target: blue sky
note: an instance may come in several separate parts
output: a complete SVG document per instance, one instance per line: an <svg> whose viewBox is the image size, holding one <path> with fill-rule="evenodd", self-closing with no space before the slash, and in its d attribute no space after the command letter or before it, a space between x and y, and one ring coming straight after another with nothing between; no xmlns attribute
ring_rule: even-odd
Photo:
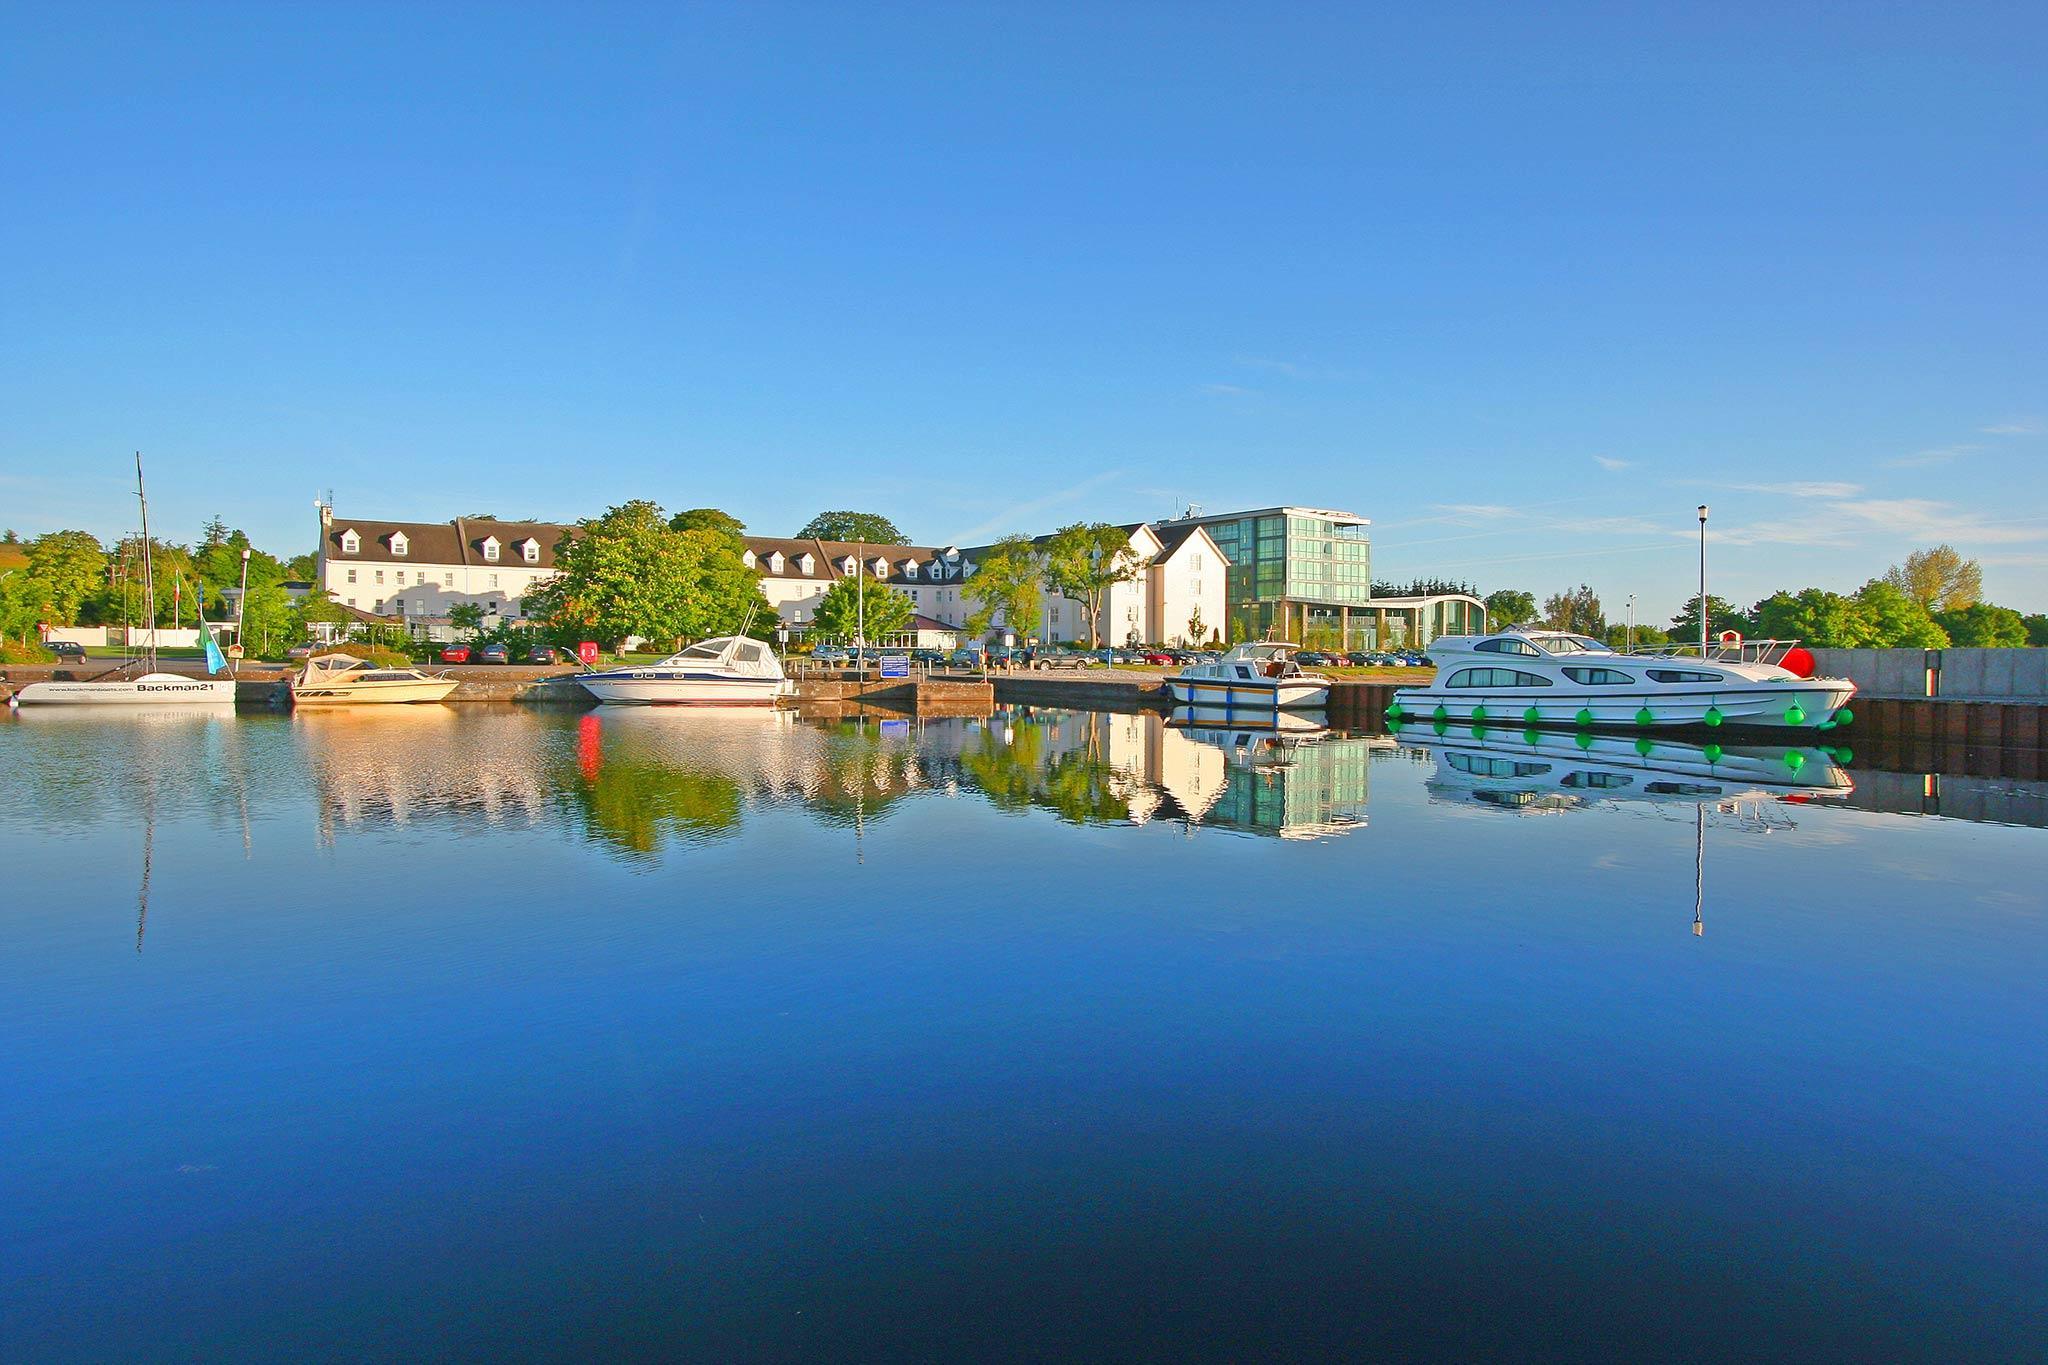
<svg viewBox="0 0 2048 1365"><path fill-rule="evenodd" d="M1984 561L1989 596L2027 610L2048 609L2048 115L2042 6L1075 6L91 6L14 6L0 22L0 523L117 532L132 522L128 452L150 458L155 518L186 537L215 509L280 551L311 548L313 496L332 487L345 514L436 519L472 512L575 518L631 497L728 508L761 533L788 533L820 507L873 507L927 542L1282 501L1349 508L1375 519L1376 569L1551 591L1582 579L1654 620L1691 591L1695 503L1715 507L1714 591L1745 602L1783 585L1852 588L1918 546L1946 539Z"/></svg>

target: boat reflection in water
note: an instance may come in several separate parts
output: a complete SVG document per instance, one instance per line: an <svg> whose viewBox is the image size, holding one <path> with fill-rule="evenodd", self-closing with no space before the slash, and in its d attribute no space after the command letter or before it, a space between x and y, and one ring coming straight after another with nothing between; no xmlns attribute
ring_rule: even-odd
<svg viewBox="0 0 2048 1365"><path fill-rule="evenodd" d="M1426 783L1433 799L1465 802L1523 813L1557 813L1601 803L1631 801L1728 804L1726 815L1761 803L1848 797L1854 785L1829 748L1699 744L1668 739L1579 732L1511 731L1442 725L1394 727L1401 742L1429 751L1437 767Z"/></svg>
<svg viewBox="0 0 2048 1365"><path fill-rule="evenodd" d="M1375 754L1388 754L1396 747L1390 738L1341 735L1324 725L1321 713L1279 713L1255 717L1219 708L1181 707L1173 711L1166 733L1223 756L1224 783L1212 802L1189 816L1203 825L1288 838L1316 838L1342 833L1366 824L1369 793L1369 767Z"/></svg>

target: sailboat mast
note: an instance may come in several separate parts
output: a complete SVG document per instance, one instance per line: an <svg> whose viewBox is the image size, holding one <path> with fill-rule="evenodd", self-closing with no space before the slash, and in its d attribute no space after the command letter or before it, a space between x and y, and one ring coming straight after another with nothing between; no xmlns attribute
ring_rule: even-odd
<svg viewBox="0 0 2048 1365"><path fill-rule="evenodd" d="M158 666L157 649L156 607L154 591L153 560L147 517L147 508L141 456L138 450L135 455L138 495L141 511L141 518L144 583L147 606L146 617L149 634L147 671L155 672Z"/></svg>

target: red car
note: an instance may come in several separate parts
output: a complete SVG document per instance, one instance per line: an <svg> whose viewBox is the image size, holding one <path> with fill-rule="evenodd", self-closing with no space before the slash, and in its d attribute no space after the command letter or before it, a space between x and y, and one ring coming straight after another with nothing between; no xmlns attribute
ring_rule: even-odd
<svg viewBox="0 0 2048 1365"><path fill-rule="evenodd" d="M1170 665L1177 661L1174 656L1162 651L1155 650L1144 653L1142 657L1147 664L1154 665Z"/></svg>
<svg viewBox="0 0 2048 1365"><path fill-rule="evenodd" d="M465 645L452 645L443 648L440 657L442 663L460 664L469 662L471 652L469 647Z"/></svg>

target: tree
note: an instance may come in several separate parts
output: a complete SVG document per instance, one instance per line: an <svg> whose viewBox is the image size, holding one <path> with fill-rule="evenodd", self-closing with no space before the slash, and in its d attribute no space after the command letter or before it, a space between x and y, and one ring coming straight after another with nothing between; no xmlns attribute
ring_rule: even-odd
<svg viewBox="0 0 2048 1365"><path fill-rule="evenodd" d="M547 623L552 630L593 638L612 649L629 636L680 642L702 619L703 534L672 531L661 508L651 501L634 500L581 523L583 534L565 539L557 551L557 572L530 589L524 600L527 614Z"/></svg>
<svg viewBox="0 0 2048 1365"><path fill-rule="evenodd" d="M273 647L303 637L303 630L296 627L292 602L280 582L256 583L254 579L243 602L240 616L241 640L250 657L273 657Z"/></svg>
<svg viewBox="0 0 2048 1365"><path fill-rule="evenodd" d="M964 594L979 604L965 623L971 633L986 636L999 615L1007 627L1021 636L1035 635L1041 615L1043 566L1038 551L1028 536L1010 535L1001 539L978 559L973 575L967 579Z"/></svg>
<svg viewBox="0 0 2048 1365"><path fill-rule="evenodd" d="M0 544L11 545L17 545L21 543L19 533L15 530L10 528L0 534Z"/></svg>
<svg viewBox="0 0 2048 1365"><path fill-rule="evenodd" d="M891 520L881 514L853 511L825 511L814 516L797 534L798 538L810 538L846 542L861 542L880 545L908 545L910 540Z"/></svg>
<svg viewBox="0 0 2048 1365"><path fill-rule="evenodd" d="M1199 603L1192 608L1187 626L1186 644L1199 647L1204 641L1204 623Z"/></svg>
<svg viewBox="0 0 2048 1365"><path fill-rule="evenodd" d="M30 542L26 549L27 575L41 584L50 621L63 624L77 623L83 605L102 591L105 582L107 555L97 539L87 532L70 530L46 533Z"/></svg>
<svg viewBox="0 0 2048 1365"><path fill-rule="evenodd" d="M908 595L879 582L864 582L856 577L846 577L835 582L821 600L813 615L812 633L852 640L858 637L870 643L912 629L915 613Z"/></svg>
<svg viewBox="0 0 2048 1365"><path fill-rule="evenodd" d="M215 513L202 527L202 549L209 548L225 543L229 537L229 528L219 514Z"/></svg>
<svg viewBox="0 0 2048 1365"><path fill-rule="evenodd" d="M1098 627L1103 603L1114 585L1134 580L1142 570L1142 562L1130 551L1130 534L1121 527L1099 522L1072 524L1057 531L1046 544L1044 574L1046 585L1057 593L1082 605L1088 625L1091 645L1099 644Z"/></svg>
<svg viewBox="0 0 2048 1365"><path fill-rule="evenodd" d="M1728 629L1746 635L1754 633L1754 623L1749 616L1731 603L1715 595L1709 594L1709 634L1715 638ZM1695 594L1687 600L1681 612L1672 619L1669 638L1682 642L1697 642L1700 638L1699 615L1699 596Z"/></svg>
<svg viewBox="0 0 2048 1365"><path fill-rule="evenodd" d="M1538 619L1537 605L1533 594L1519 590L1501 589L1487 595L1484 601L1489 621L1497 629L1529 622Z"/></svg>
<svg viewBox="0 0 2048 1365"><path fill-rule="evenodd" d="M462 602L451 606L448 614L451 627L457 630L465 632L473 638L482 631L486 614L483 606L475 602Z"/></svg>
<svg viewBox="0 0 2048 1365"><path fill-rule="evenodd" d="M1885 575L1886 580L1933 611L1964 608L1979 602L1982 592L1981 567L1977 561L1965 559L1951 545L1943 544L1933 548L1911 553L1902 566L1894 566Z"/></svg>
<svg viewBox="0 0 2048 1365"><path fill-rule="evenodd" d="M352 619L345 608L334 601L332 593L325 588L315 588L302 597L293 609L287 630L294 640L307 638L311 634L310 627L315 624L344 625Z"/></svg>
<svg viewBox="0 0 2048 1365"><path fill-rule="evenodd" d="M1751 609L1757 636L1786 640L1796 639L1809 646L1837 648L1869 648L1877 639L1876 625L1869 609L1859 600L1817 588L1808 588L1796 594L1780 591Z"/></svg>
<svg viewBox="0 0 2048 1365"><path fill-rule="evenodd" d="M2028 645L2035 647L2048 647L2048 614L2034 613L2022 617L2028 636Z"/></svg>
<svg viewBox="0 0 2048 1365"><path fill-rule="evenodd" d="M677 513L669 522L671 529L681 532L700 530L706 530L728 535L737 538L743 535L745 527L738 519L719 509L711 508L700 508Z"/></svg>
<svg viewBox="0 0 2048 1365"><path fill-rule="evenodd" d="M1674 638L1684 640L1682 636L1676 637L1657 626L1646 623L1638 623L1631 634L1635 646L1660 646L1670 644ZM1626 623L1608 623L1605 637L1607 644L1620 650L1630 641L1631 633ZM1691 640L1697 642L1696 630Z"/></svg>
<svg viewBox="0 0 2048 1365"><path fill-rule="evenodd" d="M317 572L317 554L308 552L293 557L285 561L285 572L289 580L299 582L312 582Z"/></svg>
<svg viewBox="0 0 2048 1365"><path fill-rule="evenodd" d="M1926 606L1884 577L1867 582L1854 596L1870 617L1874 646L1886 648L1942 648L1951 644L1947 632L1931 618Z"/></svg>
<svg viewBox="0 0 2048 1365"><path fill-rule="evenodd" d="M1947 632L1956 648L1995 648L2024 647L2028 642L2028 631L2024 619L2012 609L1984 603L1975 603L1964 607L1932 613L1934 621Z"/></svg>
<svg viewBox="0 0 2048 1365"><path fill-rule="evenodd" d="M1589 586L1582 584L1579 588L1551 596L1544 604L1544 619L1551 628L1600 638L1604 636L1606 625L1600 600Z"/></svg>

